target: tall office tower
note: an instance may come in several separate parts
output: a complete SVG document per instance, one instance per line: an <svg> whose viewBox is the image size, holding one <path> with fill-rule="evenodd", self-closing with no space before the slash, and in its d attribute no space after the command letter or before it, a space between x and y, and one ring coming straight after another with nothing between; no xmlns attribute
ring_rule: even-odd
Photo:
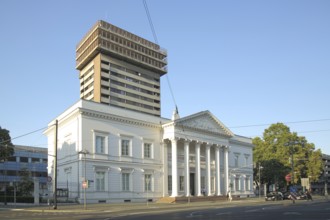
<svg viewBox="0 0 330 220"><path fill-rule="evenodd" d="M167 52L158 45L113 25L103 21L98 21L78 44L76 48L76 69L80 71L79 75L80 79L80 98L106 104L133 110L157 116L161 115L160 88L160 77L167 73Z"/></svg>

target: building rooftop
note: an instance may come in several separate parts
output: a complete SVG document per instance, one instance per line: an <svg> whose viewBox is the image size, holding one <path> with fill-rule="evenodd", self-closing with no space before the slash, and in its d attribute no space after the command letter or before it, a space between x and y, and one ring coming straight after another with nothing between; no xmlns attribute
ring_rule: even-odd
<svg viewBox="0 0 330 220"><path fill-rule="evenodd" d="M151 70L157 72L162 75L167 73L167 51L161 48L156 44L129 32L104 21L100 20L92 27L78 44L76 47L76 69L81 70L99 53L103 53L143 67Z"/></svg>

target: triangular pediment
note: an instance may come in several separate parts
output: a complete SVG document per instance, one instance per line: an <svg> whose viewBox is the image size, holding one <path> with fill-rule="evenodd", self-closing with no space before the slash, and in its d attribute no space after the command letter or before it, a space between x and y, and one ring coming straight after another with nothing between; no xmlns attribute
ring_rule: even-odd
<svg viewBox="0 0 330 220"><path fill-rule="evenodd" d="M208 111L204 111L185 117L181 118L175 121L176 126L181 126L187 128L213 133L221 134L222 135L231 137L235 135L220 121L210 112Z"/></svg>

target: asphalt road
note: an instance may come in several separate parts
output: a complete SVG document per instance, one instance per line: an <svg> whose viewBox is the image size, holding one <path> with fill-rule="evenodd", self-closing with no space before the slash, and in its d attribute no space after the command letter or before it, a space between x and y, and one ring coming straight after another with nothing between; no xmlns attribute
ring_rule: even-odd
<svg viewBox="0 0 330 220"><path fill-rule="evenodd" d="M127 216L127 215L121 217L115 218L119 220L123 219L128 220L156 220L154 219L161 220L189 219L194 220L203 219L211 220L215 219L228 220L242 220L240 219L249 220L296 220L330 220L330 203L319 202L315 203L285 204L260 204L256 206L240 206L223 208L217 207L210 208L205 210L185 211L165 213L151 214L153 215L144 214Z"/></svg>
<svg viewBox="0 0 330 220"><path fill-rule="evenodd" d="M320 200L316 201L300 201L293 205L290 201L266 202L262 201L252 202L239 201L230 203L215 203L183 204L164 205L156 204L150 204L148 207L142 204L131 204L128 206L117 204L117 206L109 204L101 205L89 206L90 210L81 210L81 206L73 206L63 207L59 210L48 210L44 208L22 208L16 209L0 208L0 219L30 219L68 219L73 220L77 219L88 220L109 220L114 219L121 220L125 219L132 220L154 220L185 219L189 220L210 219L233 220L237 219L252 220L293 220L297 219L302 220L308 219L315 220L330 220L330 202L325 200Z"/></svg>

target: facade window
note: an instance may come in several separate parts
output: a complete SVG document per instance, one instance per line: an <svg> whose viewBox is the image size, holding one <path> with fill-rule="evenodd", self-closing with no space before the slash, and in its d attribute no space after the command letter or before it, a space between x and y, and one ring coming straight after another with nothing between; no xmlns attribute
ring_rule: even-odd
<svg viewBox="0 0 330 220"><path fill-rule="evenodd" d="M40 163L40 159L38 158L31 158L31 162L34 163Z"/></svg>
<svg viewBox="0 0 330 220"><path fill-rule="evenodd" d="M179 190L182 191L184 190L184 176L180 176L179 181Z"/></svg>
<svg viewBox="0 0 330 220"><path fill-rule="evenodd" d="M234 157L234 166L237 167L239 166L239 154L235 154Z"/></svg>
<svg viewBox="0 0 330 220"><path fill-rule="evenodd" d="M98 136L98 134L95 138L95 152L100 154L104 154L105 152L105 137L103 136Z"/></svg>
<svg viewBox="0 0 330 220"><path fill-rule="evenodd" d="M17 160L15 156L11 156L13 157L9 157L6 161L11 162L16 162ZM28 160L28 158L26 159ZM27 162L28 162L29 161L27 161Z"/></svg>
<svg viewBox="0 0 330 220"><path fill-rule="evenodd" d="M144 143L144 158L152 158L152 144L150 143Z"/></svg>
<svg viewBox="0 0 330 220"><path fill-rule="evenodd" d="M247 154L243 155L245 156L245 166L246 166L250 165L248 164L249 160L249 155Z"/></svg>
<svg viewBox="0 0 330 220"><path fill-rule="evenodd" d="M172 191L172 177L170 174L168 177L168 190L171 191Z"/></svg>
<svg viewBox="0 0 330 220"><path fill-rule="evenodd" d="M94 144L94 153L97 154L104 154L108 153L108 148L107 150L108 143L108 139L109 133L105 132L92 130L93 134Z"/></svg>
<svg viewBox="0 0 330 220"><path fill-rule="evenodd" d="M28 163L28 157L20 157L20 162L23 163ZM15 159L16 159L16 158L15 157Z"/></svg>
<svg viewBox="0 0 330 220"><path fill-rule="evenodd" d="M152 186L151 188L152 184L152 175L150 174L145 174L144 177L144 181L145 191L152 191Z"/></svg>
<svg viewBox="0 0 330 220"><path fill-rule="evenodd" d="M124 156L130 156L130 140L124 139L122 140L121 141L121 155Z"/></svg>
<svg viewBox="0 0 330 220"><path fill-rule="evenodd" d="M250 183L249 179L250 179L248 175L245 179L245 190L248 191L250 190Z"/></svg>
<svg viewBox="0 0 330 220"><path fill-rule="evenodd" d="M96 190L99 191L105 191L105 172L96 172Z"/></svg>
<svg viewBox="0 0 330 220"><path fill-rule="evenodd" d="M239 183L240 185L239 177L240 176L236 176L235 179L235 191L239 191L240 190Z"/></svg>
<svg viewBox="0 0 330 220"><path fill-rule="evenodd" d="M122 191L129 191L130 189L129 184L130 186L130 180L129 182L130 174L128 173L122 173Z"/></svg>

